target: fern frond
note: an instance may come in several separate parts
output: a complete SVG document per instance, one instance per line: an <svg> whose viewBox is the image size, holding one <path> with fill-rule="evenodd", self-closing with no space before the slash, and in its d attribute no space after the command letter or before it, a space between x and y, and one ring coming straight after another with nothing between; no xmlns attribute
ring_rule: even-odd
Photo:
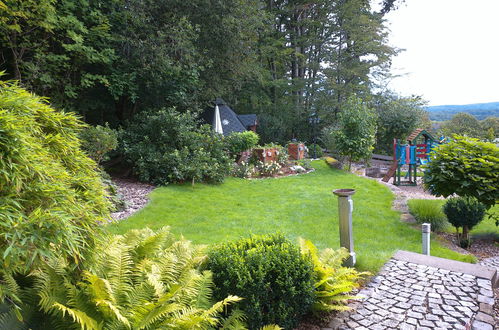
<svg viewBox="0 0 499 330"><path fill-rule="evenodd" d="M82 328L84 330L99 330L103 328L97 321L90 317L85 313L78 310L74 310L56 302L53 307L60 311L63 316L68 315L72 318L74 322L78 323Z"/></svg>
<svg viewBox="0 0 499 330"><path fill-rule="evenodd" d="M232 311L230 315L226 318L221 319L219 323L219 328L223 330L246 330L247 328L245 323L246 317L243 311L239 310L240 309L236 309Z"/></svg>
<svg viewBox="0 0 499 330"><path fill-rule="evenodd" d="M267 325L263 326L260 330L282 330L284 329L277 325Z"/></svg>

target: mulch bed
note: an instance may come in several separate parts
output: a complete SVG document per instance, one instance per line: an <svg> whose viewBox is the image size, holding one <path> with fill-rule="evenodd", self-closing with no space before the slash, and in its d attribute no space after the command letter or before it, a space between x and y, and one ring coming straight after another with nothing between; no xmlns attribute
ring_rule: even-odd
<svg viewBox="0 0 499 330"><path fill-rule="evenodd" d="M149 200L147 196L155 187L154 185L139 182L133 179L113 178L113 182L117 185L119 193L125 201L126 205L125 209L111 214L113 220L121 220L128 217L142 208L147 204Z"/></svg>

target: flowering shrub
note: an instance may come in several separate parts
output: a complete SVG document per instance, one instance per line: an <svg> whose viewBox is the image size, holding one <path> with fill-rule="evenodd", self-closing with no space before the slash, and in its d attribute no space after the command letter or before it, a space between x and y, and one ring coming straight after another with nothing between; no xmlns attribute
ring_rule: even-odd
<svg viewBox="0 0 499 330"><path fill-rule="evenodd" d="M281 165L277 162L274 161L266 163L259 161L256 164L255 168L258 173L263 176L273 176L279 173L280 168L281 170Z"/></svg>

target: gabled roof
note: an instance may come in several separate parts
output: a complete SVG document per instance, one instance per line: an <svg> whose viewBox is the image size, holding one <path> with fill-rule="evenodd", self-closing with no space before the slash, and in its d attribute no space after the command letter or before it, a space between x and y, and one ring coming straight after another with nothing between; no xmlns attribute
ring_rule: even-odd
<svg viewBox="0 0 499 330"><path fill-rule="evenodd" d="M257 118L256 114L245 114L243 115L238 115L238 117L243 125L244 126L247 128L251 126L253 126L257 125Z"/></svg>
<svg viewBox="0 0 499 330"><path fill-rule="evenodd" d="M431 134L424 129L419 128L412 132L405 140L411 143L417 139L420 135L422 135L426 138L432 141L438 142L438 140L434 138Z"/></svg>

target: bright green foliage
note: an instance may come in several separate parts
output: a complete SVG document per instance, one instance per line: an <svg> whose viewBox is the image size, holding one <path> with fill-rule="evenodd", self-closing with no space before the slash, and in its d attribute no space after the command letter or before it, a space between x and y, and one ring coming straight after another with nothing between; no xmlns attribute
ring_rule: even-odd
<svg viewBox="0 0 499 330"><path fill-rule="evenodd" d="M480 122L482 129L486 139L490 142L493 142L494 139L499 137L499 117L488 117Z"/></svg>
<svg viewBox="0 0 499 330"><path fill-rule="evenodd" d="M469 231L480 222L483 220L486 211L485 206L473 197L465 196L467 197L456 197L448 199L444 205L443 210L446 215L448 220L456 229L458 242L464 247L468 247L470 244ZM462 237L459 232L459 228L462 228Z"/></svg>
<svg viewBox="0 0 499 330"><path fill-rule="evenodd" d="M376 144L375 151L389 155L393 155L393 139L399 139L404 140L417 128L428 128L430 124L428 117L428 113L423 109L425 102L418 97L412 97L404 98L393 95L381 95L376 98L375 102L375 106L378 116L376 138Z"/></svg>
<svg viewBox="0 0 499 330"><path fill-rule="evenodd" d="M125 236L109 236L100 241L84 264L81 278L75 277L67 263L63 259L57 258L50 259L41 270L35 273L34 293L39 297L39 307L54 328L69 329L77 328L88 329L201 329L237 326L242 327L242 314L238 312L225 321L218 316L229 305L239 301L239 297L229 296L214 304L211 300L213 283L210 271L201 272L196 269L204 257L200 248L185 240L176 240L166 227L155 232L147 229L129 231ZM6 318L0 314L0 325Z"/></svg>
<svg viewBox="0 0 499 330"><path fill-rule="evenodd" d="M470 196L475 197L489 208L496 204L499 197L499 148L494 144L480 141L476 139L459 136L454 136L452 141L438 146L431 155L431 161L425 166L424 185L433 195L447 197L453 194L461 196Z"/></svg>
<svg viewBox="0 0 499 330"><path fill-rule="evenodd" d="M447 136L450 136L454 134L460 135L464 135L470 137L476 138L480 138L484 135L482 129L481 123L472 114L461 112L454 115L451 120L444 122L441 128L442 133Z"/></svg>
<svg viewBox="0 0 499 330"><path fill-rule="evenodd" d="M371 109L359 98L355 97L351 97L346 103L339 116L339 127L332 132L334 144L332 149L348 159L350 168L351 162L366 159L370 156L375 142L376 124L376 113Z"/></svg>
<svg viewBox="0 0 499 330"><path fill-rule="evenodd" d="M432 200L420 199L412 199L408 201L409 211L415 218L418 223L431 223L431 231L438 232L443 231L448 225L447 219L444 213L440 204L436 203Z"/></svg>
<svg viewBox="0 0 499 330"><path fill-rule="evenodd" d="M165 109L155 112L143 112L136 116L133 121L129 123L127 129L121 132L120 149L125 158L132 166L135 174L142 180L156 184L166 184L170 182L197 181L220 183L230 173L231 162L225 150L223 138L211 132L208 126L198 127L194 114L188 113L179 113L173 109Z"/></svg>
<svg viewBox="0 0 499 330"><path fill-rule="evenodd" d="M291 329L296 326L301 316L308 312L314 300L313 267L310 258L301 255L298 247L291 243L282 234L275 234L264 236L255 236L229 243L221 244L210 250L206 267L213 272L213 278L215 285L214 293L215 299L229 295L235 295L244 298L238 306L246 313L249 329L257 329L266 324L276 324L287 329Z"/></svg>
<svg viewBox="0 0 499 330"><path fill-rule="evenodd" d="M355 268L343 267L341 263L348 258L349 254L347 250L343 248L335 251L329 248L319 252L312 242L308 240L300 239L300 244L301 252L305 257L310 257L314 265L316 296L316 300L312 306L312 312L317 313L331 311L342 311L350 309L346 305L351 299L355 299L356 297L348 294L354 289L359 288L359 282L365 276L370 274L366 272L358 272Z"/></svg>
<svg viewBox="0 0 499 330"><path fill-rule="evenodd" d="M110 151L114 150L118 146L117 132L109 127L108 125L104 126L98 125L94 127L87 127L80 133L80 137L82 141L82 149L86 151L89 157L99 164L106 159L106 154Z"/></svg>
<svg viewBox="0 0 499 330"><path fill-rule="evenodd" d="M233 155L236 155L240 153L251 149L257 145L259 140L259 136L252 131L247 131L243 132L235 132L226 137L225 140L227 144L229 152Z"/></svg>
<svg viewBox="0 0 499 330"><path fill-rule="evenodd" d="M54 254L68 259L73 266L79 263L85 250L92 245L97 228L98 223L107 219L110 205L106 199L104 188L98 172L96 163L86 156L80 148L78 133L85 126L74 115L57 111L48 106L46 101L9 82L0 82L0 253L1 257L0 272L0 279L2 286L5 274L20 273L25 274L38 267L41 260ZM4 298L0 285L0 300Z"/></svg>

